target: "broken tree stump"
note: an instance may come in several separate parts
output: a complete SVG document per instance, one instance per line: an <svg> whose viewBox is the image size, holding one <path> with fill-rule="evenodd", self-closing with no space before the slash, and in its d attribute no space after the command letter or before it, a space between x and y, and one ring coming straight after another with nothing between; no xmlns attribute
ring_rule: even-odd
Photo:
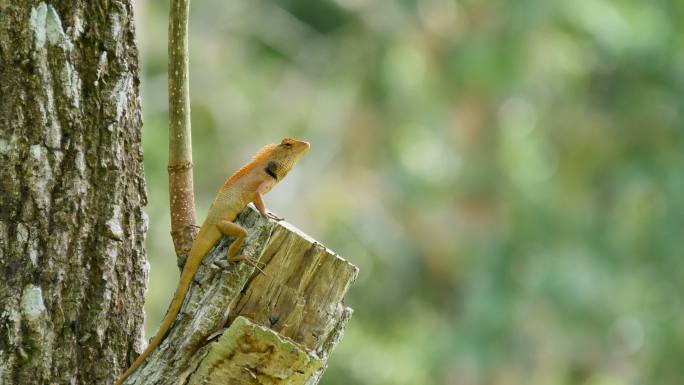
<svg viewBox="0 0 684 385"><path fill-rule="evenodd" d="M137 372L129 378L126 384L146 385L273 384L316 384L325 370L329 354L342 337L345 326L353 311L343 304L344 296L357 274L359 269L285 221L278 223L264 219L249 205L235 220L249 231L242 254L249 255L266 264L263 275L247 263L226 263L227 249L233 239L223 238L205 258L197 273L184 304L166 338Z"/></svg>

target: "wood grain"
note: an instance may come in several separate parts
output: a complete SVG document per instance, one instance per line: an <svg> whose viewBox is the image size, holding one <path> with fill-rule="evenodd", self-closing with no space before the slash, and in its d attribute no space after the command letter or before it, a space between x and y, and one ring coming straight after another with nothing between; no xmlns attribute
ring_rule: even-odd
<svg viewBox="0 0 684 385"><path fill-rule="evenodd" d="M285 221L278 223L264 219L250 206L241 213L236 221L248 230L249 234L242 253L256 258L266 264L263 275L246 263L226 263L226 253L231 240L224 238L208 255L199 270L187 300L166 339L127 384L206 384L219 383L214 374L225 383L244 383L237 379L226 382L226 373L242 373L254 384L315 384L324 371L328 356L343 334L344 328L352 313L343 303L345 293L358 274L357 268ZM249 339L251 345L265 349L254 362L244 359L236 360L236 346L244 348L244 340ZM309 369L282 372L277 376L263 374L274 368L300 367ZM295 354L294 348L310 359L302 361L301 353ZM212 362L209 370L205 359ZM220 337L226 333L233 337ZM242 344L234 342L242 338Z"/></svg>

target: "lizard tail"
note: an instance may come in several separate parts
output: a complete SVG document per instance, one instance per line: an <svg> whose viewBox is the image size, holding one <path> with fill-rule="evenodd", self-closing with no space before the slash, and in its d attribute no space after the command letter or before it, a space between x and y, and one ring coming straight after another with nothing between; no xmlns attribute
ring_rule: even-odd
<svg viewBox="0 0 684 385"><path fill-rule="evenodd" d="M162 322L156 335L150 342L146 348L136 359L133 363L118 379L115 385L122 385L124 381L142 365L147 358L163 340L180 310L192 280L205 254L213 247L214 242L204 236L201 229L189 254L182 272L179 283L165 317Z"/></svg>
<svg viewBox="0 0 684 385"><path fill-rule="evenodd" d="M137 368L141 366L146 359L162 341L178 313L184 300L184 296L179 298L175 297L174 298L160 327L154 338L150 342L145 350L141 353L130 367L122 374L120 376L115 385L121 385ZM176 293L181 289L181 285L179 285Z"/></svg>

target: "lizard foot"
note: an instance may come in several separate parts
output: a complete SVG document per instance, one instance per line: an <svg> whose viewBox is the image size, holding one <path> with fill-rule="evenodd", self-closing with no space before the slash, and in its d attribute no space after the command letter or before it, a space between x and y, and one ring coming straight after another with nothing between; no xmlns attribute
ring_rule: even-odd
<svg viewBox="0 0 684 385"><path fill-rule="evenodd" d="M282 217L280 217L275 214L271 212L267 212L266 217L267 218L271 219L277 222L284 220L284 218Z"/></svg>
<svg viewBox="0 0 684 385"><path fill-rule="evenodd" d="M229 259L229 262L236 262L243 261L248 263L257 269L261 273L265 275L267 275L262 269L262 268L258 266L261 265L265 268L265 263L263 263L251 257L244 255L240 255Z"/></svg>

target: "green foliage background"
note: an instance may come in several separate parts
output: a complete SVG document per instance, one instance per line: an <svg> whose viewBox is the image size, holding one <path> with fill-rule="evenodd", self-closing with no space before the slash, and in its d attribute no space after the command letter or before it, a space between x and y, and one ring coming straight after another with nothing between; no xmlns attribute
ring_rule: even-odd
<svg viewBox="0 0 684 385"><path fill-rule="evenodd" d="M334 354L322 384L577 384L600 385L684 383L684 322L682 233L684 229L684 1L575 0L458 1L442 0L261 0L239 1L207 0L192 2L190 29L192 115L196 188L200 221L222 181L264 144L289 136L310 140L313 149L294 172L267 197L267 206L362 268L347 300L356 311L344 340ZM167 3L139 0L136 16L142 62L145 159L151 224L148 242L151 265L147 332L154 333L173 292L178 274L170 240L166 172L166 31Z"/></svg>

